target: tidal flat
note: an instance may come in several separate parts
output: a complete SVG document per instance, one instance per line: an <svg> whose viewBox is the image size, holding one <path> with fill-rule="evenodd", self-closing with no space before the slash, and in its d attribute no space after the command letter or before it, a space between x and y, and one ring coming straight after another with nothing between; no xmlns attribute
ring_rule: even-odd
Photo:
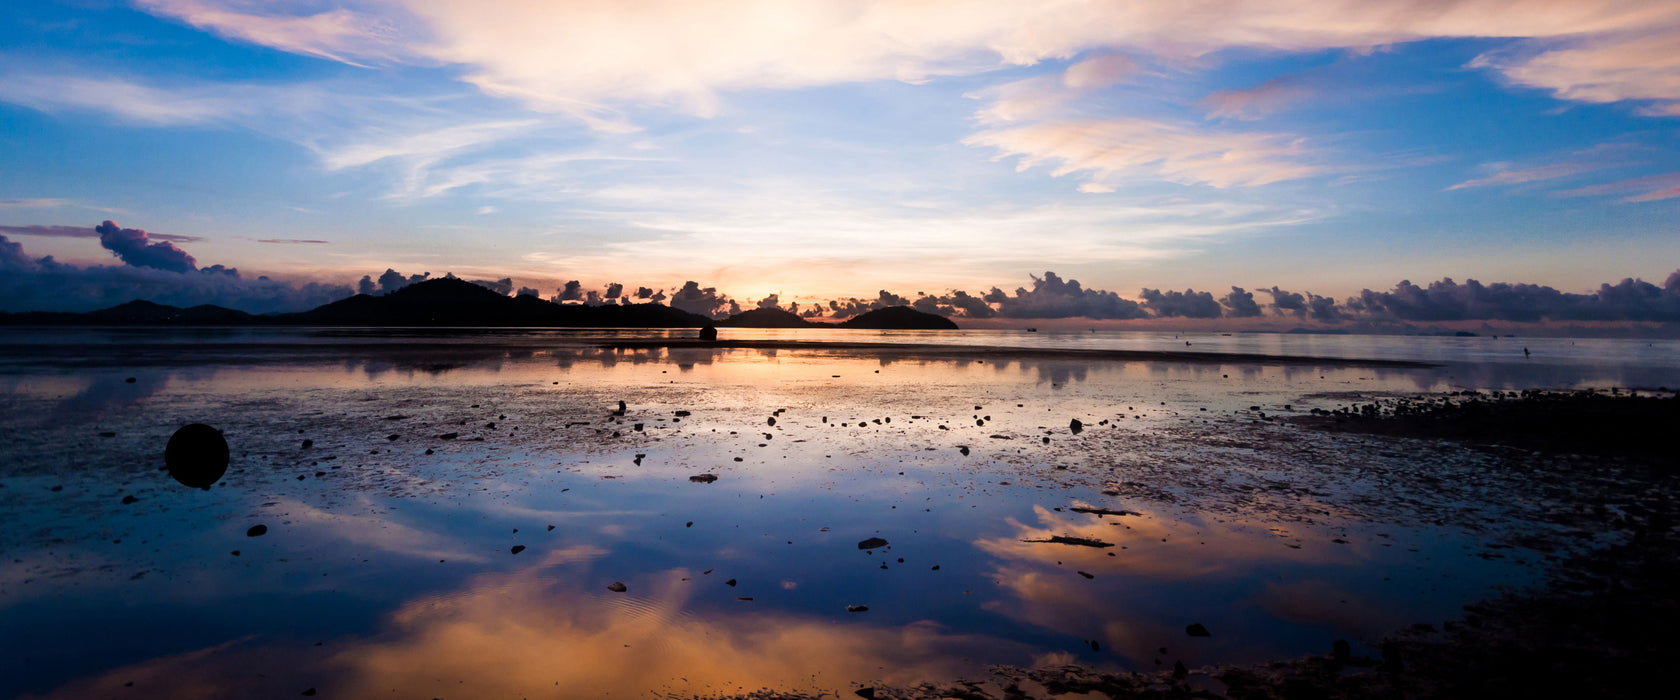
<svg viewBox="0 0 1680 700"><path fill-rule="evenodd" d="M725 330L722 344L694 343L687 332L6 329L0 349L0 697L1050 697L1058 693L1248 697L1311 676L1315 691L1409 692L1397 675L1429 668L1418 644L1448 647L1478 606L1532 604L1610 552L1672 538L1674 472L1624 457L1318 426L1324 412L1466 392L1603 389L1672 397L1680 349L1675 342L1465 338L1295 338L1271 335L792 332ZM229 472L208 490L183 487L162 470L165 443L191 422L219 428L232 450Z"/></svg>

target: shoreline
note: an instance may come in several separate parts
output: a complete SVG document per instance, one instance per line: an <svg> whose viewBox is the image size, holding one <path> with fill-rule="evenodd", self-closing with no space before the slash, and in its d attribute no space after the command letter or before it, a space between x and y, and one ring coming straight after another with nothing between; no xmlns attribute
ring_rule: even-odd
<svg viewBox="0 0 1680 700"><path fill-rule="evenodd" d="M1432 369L1443 365L1417 361L1234 353L1064 348L1037 348L948 344L845 342L821 342L790 340L732 340L704 341L679 339L623 341L596 344L598 348L622 350L667 349L742 349L808 351L871 351L883 355L890 354L957 359L975 358L1022 359L1060 359L1194 363L1199 364L1244 364L1388 368L1393 369Z"/></svg>

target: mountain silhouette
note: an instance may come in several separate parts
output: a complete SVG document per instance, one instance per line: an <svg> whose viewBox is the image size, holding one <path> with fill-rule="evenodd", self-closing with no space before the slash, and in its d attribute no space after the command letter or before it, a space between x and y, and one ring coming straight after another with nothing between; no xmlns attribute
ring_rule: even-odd
<svg viewBox="0 0 1680 700"><path fill-rule="evenodd" d="M915 310L907 306L894 306L867 312L836 325L843 328L882 330L957 330L959 326L947 318Z"/></svg>
<svg viewBox="0 0 1680 700"><path fill-rule="evenodd" d="M762 328L793 328L824 327L829 324L816 323L784 310L772 308L751 309L715 323L719 327Z"/></svg>

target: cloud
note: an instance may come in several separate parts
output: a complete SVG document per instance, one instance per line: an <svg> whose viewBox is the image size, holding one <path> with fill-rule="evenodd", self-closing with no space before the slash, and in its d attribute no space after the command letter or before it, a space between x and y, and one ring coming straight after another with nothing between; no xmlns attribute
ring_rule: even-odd
<svg viewBox="0 0 1680 700"><path fill-rule="evenodd" d="M112 221L106 220L96 228L101 245L127 264L139 267L147 267L176 272L191 272L197 269L195 258L166 241L151 243L148 233L144 230L121 228Z"/></svg>
<svg viewBox="0 0 1680 700"><path fill-rule="evenodd" d="M308 239L257 239L257 243L274 244L330 244L331 242L326 240ZM158 237L156 233L152 237Z"/></svg>
<svg viewBox="0 0 1680 700"><path fill-rule="evenodd" d="M1680 322L1680 269L1660 287L1637 279L1625 279L1615 285L1604 284L1595 292L1586 294L1566 293L1544 285L1497 283L1485 285L1472 279L1460 285L1448 277L1421 287L1404 280L1388 292L1377 292L1367 289L1348 301L1348 308L1375 317L1414 321L1498 320L1532 322L1545 320L1564 321L1625 321Z"/></svg>
<svg viewBox="0 0 1680 700"><path fill-rule="evenodd" d="M1095 319L1127 319L1144 318L1148 315L1137 302L1122 298L1113 292L1083 288L1077 280L1064 280L1054 272L1046 271L1043 277L1032 276L1032 289L1017 288L1012 296L994 286L982 299L997 306L999 315L1008 318L1056 318L1085 317Z"/></svg>
<svg viewBox="0 0 1680 700"><path fill-rule="evenodd" d="M620 283L614 282L607 285L604 296L607 299L617 299L623 296L624 285Z"/></svg>
<svg viewBox="0 0 1680 700"><path fill-rule="evenodd" d="M1614 142L1601 144L1570 153L1564 158L1527 167L1511 169L1507 163L1496 163L1484 166L1496 172L1490 175L1465 181L1448 187L1448 191L1487 186L1519 184L1566 178L1581 174L1637 164L1628 157L1640 148L1631 144Z"/></svg>
<svg viewBox="0 0 1680 700"><path fill-rule="evenodd" d="M1221 299L1220 303L1225 309L1225 316L1236 318L1260 317L1264 312L1254 300L1253 294L1240 287L1232 286L1231 293Z"/></svg>
<svg viewBox="0 0 1680 700"><path fill-rule="evenodd" d="M927 295L919 297L911 306L920 311L945 316L957 316L967 318L990 318L997 315L996 310L981 297L973 296L962 290L956 290L947 296Z"/></svg>
<svg viewBox="0 0 1680 700"><path fill-rule="evenodd" d="M254 279L242 277L235 269L214 265L199 270L177 266L173 269L135 264L134 259L157 263L150 257L160 257L165 264L192 260L182 251L160 254L154 249L134 253L132 249L144 240L132 235L117 242L131 252L123 265L81 267L57 262L51 256L35 259L27 255L22 246L0 235L0 311L87 311L109 307L139 299L181 307L211 304L256 313L300 311L353 295L348 285L312 283L299 284L260 276Z"/></svg>
<svg viewBox="0 0 1680 700"><path fill-rule="evenodd" d="M0 209L14 209L55 208L71 204L71 200L51 198L15 198L11 199L0 199Z"/></svg>
<svg viewBox="0 0 1680 700"><path fill-rule="evenodd" d="M470 280L470 283L498 293L504 296L513 294L515 287L511 278L503 278L499 280Z"/></svg>
<svg viewBox="0 0 1680 700"><path fill-rule="evenodd" d="M1619 201L1626 203L1648 202L1680 197L1680 172L1671 172L1657 175L1567 190L1557 193L1561 196L1571 197L1612 195L1626 193L1630 193Z"/></svg>
<svg viewBox="0 0 1680 700"><path fill-rule="evenodd" d="M714 287L701 288L697 282L687 281L684 286L670 297L670 306L688 312L715 318L721 318L741 312L739 305L726 295L719 295Z"/></svg>
<svg viewBox="0 0 1680 700"><path fill-rule="evenodd" d="M1517 49L1483 54L1469 63L1472 68L1491 68L1511 83L1550 91L1557 99L1598 104L1631 101L1647 103L1639 111L1648 116L1680 116L1680 22L1671 6L1669 15L1646 27L1628 27L1621 30L1581 35L1547 43L1544 49L1536 52L1525 46Z"/></svg>
<svg viewBox="0 0 1680 700"><path fill-rule="evenodd" d="M755 308L760 309L780 309L778 294L771 294L756 302Z"/></svg>
<svg viewBox="0 0 1680 700"><path fill-rule="evenodd" d="M1209 109L1208 117L1222 119L1255 120L1298 104L1318 94L1299 73L1270 80L1251 88L1216 91L1202 100Z"/></svg>
<svg viewBox="0 0 1680 700"><path fill-rule="evenodd" d="M1276 314L1292 313L1299 317L1304 317L1308 310L1305 295L1283 290L1274 285L1270 290L1266 290L1273 298L1272 306Z"/></svg>
<svg viewBox="0 0 1680 700"><path fill-rule="evenodd" d="M583 301L583 297L581 281L573 280L565 283L563 287L557 290L557 295L554 301Z"/></svg>
<svg viewBox="0 0 1680 700"><path fill-rule="evenodd" d="M517 291L516 296L521 297L527 297L540 298L541 294L540 290L535 288L521 286Z"/></svg>
<svg viewBox="0 0 1680 700"><path fill-rule="evenodd" d="M1170 290L1163 292L1153 289L1146 288L1141 290L1140 296L1143 300L1143 305L1158 317L1219 318L1222 313L1221 306L1209 292L1199 292L1189 289L1183 292Z"/></svg>
<svg viewBox="0 0 1680 700"><path fill-rule="evenodd" d="M1040 165L1050 165L1052 177L1083 174L1090 191L1111 191L1117 181L1126 178L1156 178L1188 185L1205 185L1221 188L1257 186L1321 174L1327 169L1311 162L1314 154L1301 137L1282 134L1219 132L1188 125L1178 125L1136 118L1117 117L1107 119L1057 120L1012 127L983 130L964 139L965 145L995 148L998 160L1018 157L1016 171L1024 171Z"/></svg>
<svg viewBox="0 0 1680 700"><path fill-rule="evenodd" d="M829 301L826 316L836 319L845 319L871 311L898 306L910 306L912 302L906 298L885 290L879 290L877 297L872 299L849 298Z"/></svg>
<svg viewBox="0 0 1680 700"><path fill-rule="evenodd" d="M0 225L0 232L13 235L67 238L100 238L101 234L97 227L61 225ZM202 241L202 237L187 235L146 232L149 239L179 243L186 243Z"/></svg>

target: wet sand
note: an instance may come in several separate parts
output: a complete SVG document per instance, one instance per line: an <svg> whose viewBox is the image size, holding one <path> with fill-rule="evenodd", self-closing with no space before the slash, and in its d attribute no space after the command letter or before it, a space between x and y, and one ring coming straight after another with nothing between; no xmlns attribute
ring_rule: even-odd
<svg viewBox="0 0 1680 700"><path fill-rule="evenodd" d="M55 697L294 697L313 687L323 696L544 697L773 695L847 697L867 686L884 698L975 684L974 697L1005 697L1012 678L1032 697L1043 673L1125 679L1143 690L1180 693L1240 671L1284 678L1321 662L1270 663L1329 653L1335 639L1348 640L1350 657L1382 658L1383 641L1414 624L1467 623L1462 607L1509 592L1527 601L1598 551L1648 540L1675 488L1610 458L1321 429L1291 421L1355 404L1456 388L1440 369L1181 361L1122 362L1064 355L963 357L755 348L618 349L534 339L489 346L450 337L246 355L169 338L88 364L80 357L16 359L0 393L6 451L0 487L1 532L0 621L8 630L4 694ZM235 456L227 476L209 491L187 490L159 471L161 448L176 427L200 420L222 428Z"/></svg>

